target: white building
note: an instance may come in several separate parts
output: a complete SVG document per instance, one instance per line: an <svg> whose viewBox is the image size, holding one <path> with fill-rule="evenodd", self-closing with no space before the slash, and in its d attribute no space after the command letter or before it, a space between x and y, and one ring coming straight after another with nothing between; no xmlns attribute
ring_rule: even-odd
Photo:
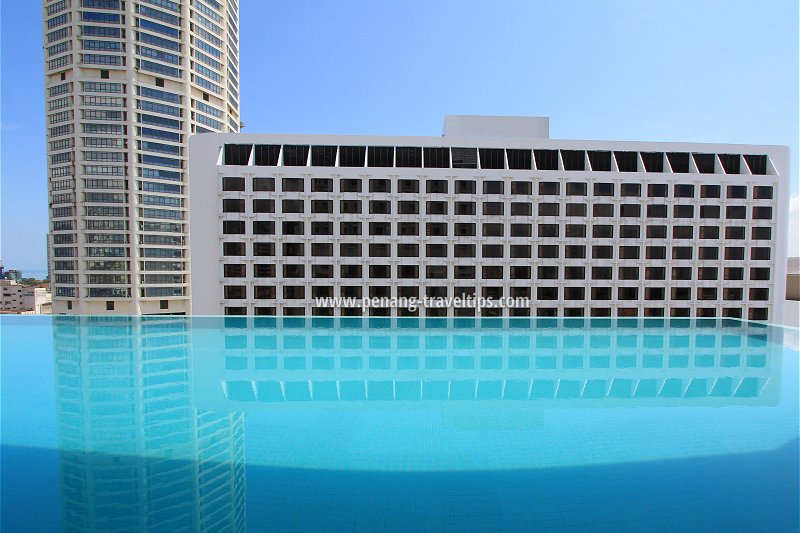
<svg viewBox="0 0 800 533"><path fill-rule="evenodd" d="M22 285L14 280L0 280L0 310L13 312L37 314L42 314L42 306L50 302L50 295L44 287L30 287Z"/></svg>
<svg viewBox="0 0 800 533"><path fill-rule="evenodd" d="M247 134L195 136L190 142L191 294L193 314L497 316L557 316L728 317L780 321L785 290L789 152L787 147L660 142L554 140L548 137L548 119L517 117L446 117L443 137L418 137ZM531 298L526 308L425 308L415 313L401 308L322 307L315 297L452 297L461 296Z"/></svg>
<svg viewBox="0 0 800 533"><path fill-rule="evenodd" d="M55 313L120 314L184 313L189 310L188 289L186 182L186 142L191 133L239 131L238 0L44 0L43 8L50 220L49 261Z"/></svg>

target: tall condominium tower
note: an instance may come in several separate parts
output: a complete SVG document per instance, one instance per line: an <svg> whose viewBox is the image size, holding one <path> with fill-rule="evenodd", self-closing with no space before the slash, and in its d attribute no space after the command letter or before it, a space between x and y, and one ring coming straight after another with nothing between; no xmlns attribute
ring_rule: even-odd
<svg viewBox="0 0 800 533"><path fill-rule="evenodd" d="M55 313L120 314L186 313L189 307L187 228L187 140L192 134L207 132L235 132L239 131L238 0L45 0L43 7L51 247L50 260Z"/></svg>

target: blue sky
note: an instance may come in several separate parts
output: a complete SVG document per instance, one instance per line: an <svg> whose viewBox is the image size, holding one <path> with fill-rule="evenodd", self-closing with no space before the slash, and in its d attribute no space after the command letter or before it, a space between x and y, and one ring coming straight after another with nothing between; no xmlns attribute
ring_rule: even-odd
<svg viewBox="0 0 800 533"><path fill-rule="evenodd" d="M354 1L350 2L241 0L241 73L242 115L248 132L439 135L444 114L549 115L553 138L755 143L789 145L792 150L792 189L795 216L798 208L798 8L796 0L734 1L557 1ZM6 266L44 270L47 215L41 25L41 2L1 0L0 79L2 258ZM790 244L797 252L797 231Z"/></svg>

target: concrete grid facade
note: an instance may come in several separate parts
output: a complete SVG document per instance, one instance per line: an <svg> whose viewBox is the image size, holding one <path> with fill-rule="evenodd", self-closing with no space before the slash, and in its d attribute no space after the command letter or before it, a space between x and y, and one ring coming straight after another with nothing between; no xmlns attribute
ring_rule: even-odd
<svg viewBox="0 0 800 533"><path fill-rule="evenodd" d="M303 135L206 135L193 138L190 150L191 200L192 310L193 314L495 316L731 317L779 321L785 292L786 222L788 207L788 151L785 147L683 143L550 140L547 119L512 117L447 117L443 137L383 137ZM532 303L525 309L423 309L415 313L393 308L329 308L314 306L317 297L420 297L441 296L528 297Z"/></svg>
<svg viewBox="0 0 800 533"><path fill-rule="evenodd" d="M43 15L50 232L48 258L53 290L53 312L57 314L148 314L189 312L186 195L187 140L191 134L207 132L234 132L239 131L238 0L44 0Z"/></svg>

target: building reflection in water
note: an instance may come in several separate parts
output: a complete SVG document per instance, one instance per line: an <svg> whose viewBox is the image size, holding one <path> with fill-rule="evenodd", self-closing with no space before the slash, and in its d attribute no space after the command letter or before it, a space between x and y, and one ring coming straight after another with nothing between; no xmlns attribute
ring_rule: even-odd
<svg viewBox="0 0 800 533"><path fill-rule="evenodd" d="M64 531L188 531L241 532L246 530L245 501L244 422L241 413L215 413L197 409L192 399L189 322L184 318L74 317L54 317L54 334L58 437L61 467L62 522Z"/></svg>
<svg viewBox="0 0 800 533"><path fill-rule="evenodd" d="M408 406L433 405L443 409L460 408L481 432L508 406L504 419L514 425L522 412L529 427L543 421L534 413L559 408L776 406L780 398L780 339L771 339L781 331L739 323L624 323L604 324L505 319L468 323L451 319L431 321L238 317L54 317L62 505L65 531L246 531L245 412L274 414L267 430L254 420L253 468L279 465L277 454L303 454L307 444L322 465L350 465L340 456L352 452L353 440L334 440L327 459L309 435L336 432L319 418L303 418L309 411L289 411L293 426L282 426L287 410L303 404L322 418L341 417L337 406L346 407L353 424L378 424L382 416L361 419L357 414L377 405L392 405L395 418ZM445 467L458 468L460 435L422 435L411 411L406 411L407 430L422 438L450 438L441 448L442 457L453 458ZM364 466L387 470L394 450L390 444L364 443ZM529 450L520 442L509 464L528 465ZM436 461L406 457L408 464L428 466ZM562 435L552 434L543 438L562 439Z"/></svg>

